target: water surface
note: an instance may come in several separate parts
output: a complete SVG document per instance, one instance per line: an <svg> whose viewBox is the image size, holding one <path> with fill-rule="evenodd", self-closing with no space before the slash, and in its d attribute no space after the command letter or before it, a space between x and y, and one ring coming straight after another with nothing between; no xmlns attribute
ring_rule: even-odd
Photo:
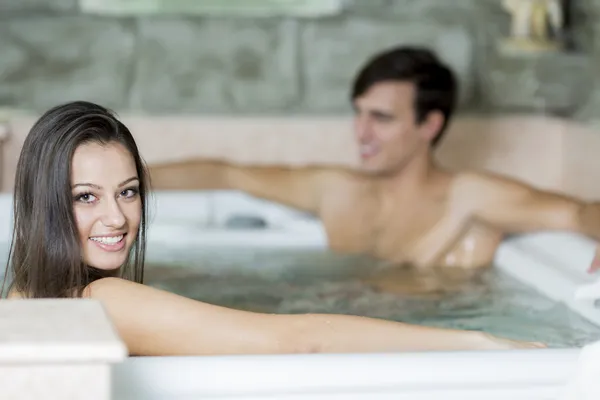
<svg viewBox="0 0 600 400"><path fill-rule="evenodd" d="M567 306L553 301L495 268L478 271L467 271L456 269L443 269L424 272L406 268L390 267L368 258L340 256L321 251L237 250L170 251L164 248L147 263L146 283L195 299L224 306L253 311L273 313L333 313L359 315L433 326L480 330L515 339L541 341L552 347L578 347L600 338L600 328L571 311Z"/></svg>

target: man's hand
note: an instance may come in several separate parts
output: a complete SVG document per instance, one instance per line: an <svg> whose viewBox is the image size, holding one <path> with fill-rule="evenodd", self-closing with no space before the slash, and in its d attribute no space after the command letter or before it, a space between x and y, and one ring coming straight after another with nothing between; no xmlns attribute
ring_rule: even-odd
<svg viewBox="0 0 600 400"><path fill-rule="evenodd" d="M600 244L596 249L595 257L594 258L589 269L588 270L589 273L593 273L599 270L600 270Z"/></svg>
<svg viewBox="0 0 600 400"><path fill-rule="evenodd" d="M585 205L580 216L580 224L583 228L583 232L599 242L600 240L600 201ZM594 258L588 270L589 273L593 273L600 270L600 243L596 249Z"/></svg>

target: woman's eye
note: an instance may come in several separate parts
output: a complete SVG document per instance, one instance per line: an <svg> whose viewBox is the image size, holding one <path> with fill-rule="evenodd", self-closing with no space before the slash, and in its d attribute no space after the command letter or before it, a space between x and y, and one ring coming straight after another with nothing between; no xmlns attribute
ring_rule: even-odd
<svg viewBox="0 0 600 400"><path fill-rule="evenodd" d="M85 203L90 203L96 200L96 198L93 194L89 193L84 193L76 196L76 201L82 202Z"/></svg>
<svg viewBox="0 0 600 400"><path fill-rule="evenodd" d="M121 192L121 195L126 198L130 198L135 197L138 193L139 192L138 189L132 188L128 189L127 189Z"/></svg>

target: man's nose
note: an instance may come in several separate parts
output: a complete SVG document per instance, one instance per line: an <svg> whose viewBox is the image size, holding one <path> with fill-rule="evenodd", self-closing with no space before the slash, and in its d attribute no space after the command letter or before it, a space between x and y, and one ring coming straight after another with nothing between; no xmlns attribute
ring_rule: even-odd
<svg viewBox="0 0 600 400"><path fill-rule="evenodd" d="M373 136L371 127L369 121L365 118L357 118L355 121L355 130L356 136L359 141L365 141L370 140Z"/></svg>

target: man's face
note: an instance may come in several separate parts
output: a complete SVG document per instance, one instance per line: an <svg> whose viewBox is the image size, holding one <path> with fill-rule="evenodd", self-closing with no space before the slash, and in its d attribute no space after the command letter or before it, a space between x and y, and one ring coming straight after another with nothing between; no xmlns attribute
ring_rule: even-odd
<svg viewBox="0 0 600 400"><path fill-rule="evenodd" d="M427 149L439 126L429 118L421 124L417 124L415 109L415 89L414 84L407 82L394 82L390 81L374 84L365 93L354 100L355 115L354 124L357 142L359 146L362 168L367 172L376 175L384 175L396 173L411 160L413 156Z"/></svg>

